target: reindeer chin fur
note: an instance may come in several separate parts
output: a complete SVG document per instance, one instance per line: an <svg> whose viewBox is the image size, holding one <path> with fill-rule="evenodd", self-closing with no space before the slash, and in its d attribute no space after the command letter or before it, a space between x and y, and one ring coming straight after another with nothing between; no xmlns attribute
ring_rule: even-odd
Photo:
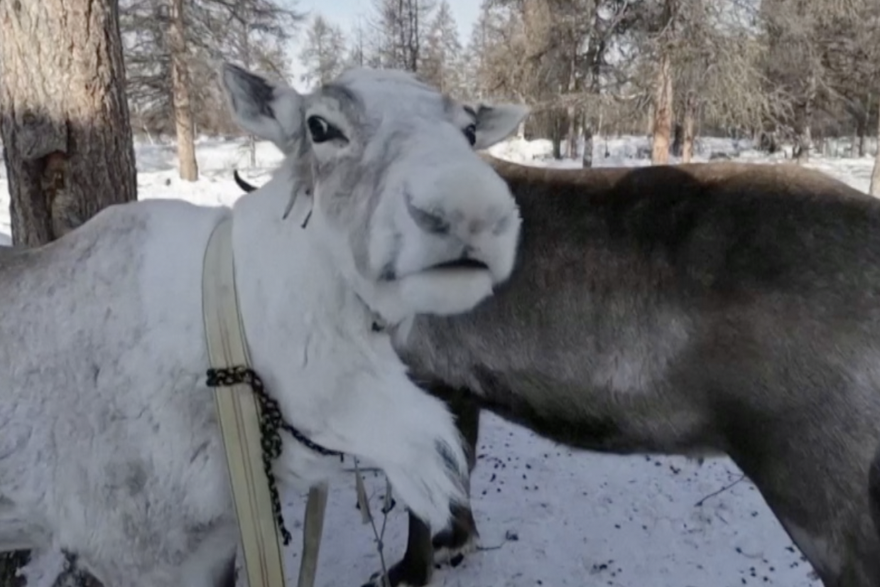
<svg viewBox="0 0 880 587"><path fill-rule="evenodd" d="M449 268L425 271L400 279L400 295L405 304L417 314L452 315L469 311L493 294L491 273L483 270Z"/></svg>

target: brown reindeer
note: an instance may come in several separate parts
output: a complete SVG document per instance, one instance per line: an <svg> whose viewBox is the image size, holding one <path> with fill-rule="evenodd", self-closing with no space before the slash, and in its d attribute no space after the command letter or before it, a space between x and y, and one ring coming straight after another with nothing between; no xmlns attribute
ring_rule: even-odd
<svg viewBox="0 0 880 587"><path fill-rule="evenodd" d="M729 162L670 166L568 170L527 167L490 158L519 203L524 225L518 261L512 277L474 311L457 317L418 317L398 351L424 386L450 402L474 459L480 409L488 409L547 438L578 448L620 454L729 455L754 483L779 521L828 587L880 587L880 471L880 425L880 201L816 171L785 165L755 165ZM431 539L430 529L411 514L406 555L388 571L391 585L424 586L430 581L434 560L467 551L478 535L471 511L457 510L454 524Z"/></svg>

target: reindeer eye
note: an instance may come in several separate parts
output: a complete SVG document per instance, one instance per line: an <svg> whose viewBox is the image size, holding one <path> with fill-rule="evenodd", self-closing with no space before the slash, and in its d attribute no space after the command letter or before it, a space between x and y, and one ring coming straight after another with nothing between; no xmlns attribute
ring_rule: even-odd
<svg viewBox="0 0 880 587"><path fill-rule="evenodd" d="M476 141L476 127L474 123L464 129L464 133L472 147L474 146Z"/></svg>
<svg viewBox="0 0 880 587"><path fill-rule="evenodd" d="M307 118L307 124L313 143L322 143L331 140L342 140L347 142L347 138L342 133L339 129L328 122L324 118L314 115Z"/></svg>

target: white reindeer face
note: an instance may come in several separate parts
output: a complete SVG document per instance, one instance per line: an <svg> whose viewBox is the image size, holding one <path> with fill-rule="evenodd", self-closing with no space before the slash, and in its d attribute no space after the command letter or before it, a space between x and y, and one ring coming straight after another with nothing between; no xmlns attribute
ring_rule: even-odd
<svg viewBox="0 0 880 587"><path fill-rule="evenodd" d="M513 105L466 107L402 71L352 69L310 94L302 96L286 85L276 85L234 66L225 65L222 75L237 123L250 132L277 144L316 197L315 221L328 229L341 268L375 309L392 321L417 313L452 314L467 311L491 294L493 286L508 278L513 268L521 222L518 209L504 181L475 153L509 136L529 111L525 107Z"/></svg>

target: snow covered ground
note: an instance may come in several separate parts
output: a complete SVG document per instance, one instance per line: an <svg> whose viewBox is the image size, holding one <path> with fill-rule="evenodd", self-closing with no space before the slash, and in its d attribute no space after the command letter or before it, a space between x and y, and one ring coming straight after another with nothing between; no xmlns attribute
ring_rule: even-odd
<svg viewBox="0 0 880 587"><path fill-rule="evenodd" d="M459 567L436 570L434 585L457 587L595 586L626 587L731 587L745 585L815 586L819 584L754 487L727 458L699 463L682 458L620 457L571 451L484 413L478 464L472 484L474 507L485 550L468 556ZM140 198L179 197L209 205L230 204L242 193L232 179L232 168L239 168L246 179L261 185L280 156L270 144L258 144L256 169L247 169L248 158L241 142L206 138L197 145L201 179L193 184L177 178L174 145L141 143L136 146ZM380 566L371 527L362 523L352 482L331 487L317 583L321 587L358 587ZM649 147L644 137L608 139L595 142L594 164L598 166L650 164L636 155ZM866 192L874 158L833 158L814 155L810 164ZM548 160L548 141L512 141L492 148L495 155L533 165L579 166L579 162ZM713 152L731 154L746 161L783 163L784 158L769 159L730 140L703 139L696 160L706 160ZM304 495L286 495L287 524L294 534L294 543L288 548L290 584L294 585L299 562L299 531ZM389 565L403 554L407 519L401 506L390 513L385 538L385 558ZM4 169L0 165L0 242L9 242L8 194ZM379 511L385 481L368 473L367 484L374 514ZM48 582L34 577L30 587L40 587ZM48 571L48 559L36 570Z"/></svg>

